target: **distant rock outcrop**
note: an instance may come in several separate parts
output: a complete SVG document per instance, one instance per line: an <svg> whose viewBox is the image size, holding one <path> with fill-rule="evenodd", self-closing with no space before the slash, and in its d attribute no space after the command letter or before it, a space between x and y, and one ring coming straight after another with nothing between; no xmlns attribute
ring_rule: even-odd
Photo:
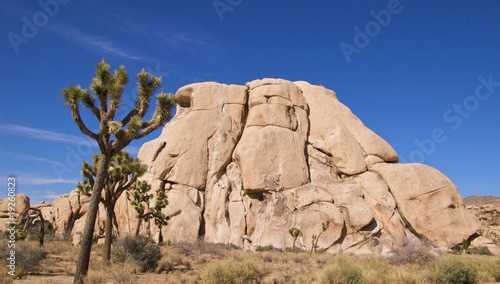
<svg viewBox="0 0 500 284"><path fill-rule="evenodd" d="M209 242L230 244L251 249L261 246L273 246L281 249L292 247L293 240L288 231L292 227L300 228L303 234L296 242L299 247L310 251L313 238L321 233L323 223L329 221L329 226L318 241L318 249L333 253L388 253L412 240L427 238L434 247L447 249L457 245L480 230L478 219L468 212L456 187L448 178L434 168L419 164L398 164L398 155L389 144L368 128L339 100L333 91L301 81L294 82L278 79L264 79L250 82L245 86L214 83L197 83L180 88L176 94L179 101L175 117L166 125L158 138L145 143L139 151L139 158L150 167L143 178L152 185L153 191L162 186L166 190L169 201L165 214L174 215L162 232L164 239L173 242L193 242L199 239ZM74 191L68 195L61 196L44 209L45 215L51 217L59 232L69 232L74 236L81 232L87 200L77 199ZM134 211L124 196L116 204L118 231L121 234L134 232L137 224ZM159 235L155 225L144 223L140 231L151 230L154 235Z"/></svg>
<svg viewBox="0 0 500 284"><path fill-rule="evenodd" d="M487 246L493 253L500 254L500 233L500 197L488 196L472 196L467 198L464 200L469 211L473 213L479 220L481 225L481 235L488 239L482 238L480 242L476 242L478 246Z"/></svg>
<svg viewBox="0 0 500 284"><path fill-rule="evenodd" d="M19 214L21 213L30 207L30 200L28 196L24 194L17 194L14 198L15 201L13 202L8 198L0 199L0 232L5 232L12 225L11 223L19 220Z"/></svg>

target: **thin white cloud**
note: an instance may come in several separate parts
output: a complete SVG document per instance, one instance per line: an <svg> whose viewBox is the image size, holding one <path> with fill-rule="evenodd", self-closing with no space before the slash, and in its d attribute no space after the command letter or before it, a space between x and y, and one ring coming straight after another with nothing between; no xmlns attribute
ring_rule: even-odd
<svg viewBox="0 0 500 284"><path fill-rule="evenodd" d="M113 24L114 28L123 32L123 33L144 36L148 36L152 42L165 45L178 52L197 54L208 49L211 50L222 50L223 48L214 42L206 39L208 37L207 33L203 34L204 40L200 35L194 36L185 31L180 31L179 29L161 30L150 24L135 20L131 18L107 12L102 13L107 16L105 17L106 21L115 20ZM111 23L105 23L108 25Z"/></svg>
<svg viewBox="0 0 500 284"><path fill-rule="evenodd" d="M60 162L53 160L45 158L22 154L9 152L4 151L0 151L0 155L1 154L8 156L17 160L30 161L45 163L52 164L56 163L60 163Z"/></svg>
<svg viewBox="0 0 500 284"><path fill-rule="evenodd" d="M47 28L59 35L76 45L82 46L86 46L88 48L102 52L110 53L127 59L137 60L141 60L143 56L140 56L117 46L117 45L108 39L103 38L98 36L86 34L69 26L55 23Z"/></svg>
<svg viewBox="0 0 500 284"><path fill-rule="evenodd" d="M58 142L74 144L82 144L82 143L95 145L95 142L92 140L82 138L74 135L70 135L51 131L37 128L33 128L19 125L11 124L0 124L0 133L8 135L20 136L25 137L42 140Z"/></svg>
<svg viewBox="0 0 500 284"><path fill-rule="evenodd" d="M72 184L76 185L79 181L80 180L62 179L53 178L39 177L24 177L20 176L19 178L18 176L19 182L20 184L27 185L41 185L62 184Z"/></svg>

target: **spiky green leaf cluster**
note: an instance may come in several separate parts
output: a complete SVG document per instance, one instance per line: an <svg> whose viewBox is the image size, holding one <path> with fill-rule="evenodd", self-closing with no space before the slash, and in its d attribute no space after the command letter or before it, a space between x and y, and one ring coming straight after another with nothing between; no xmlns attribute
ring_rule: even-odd
<svg viewBox="0 0 500 284"><path fill-rule="evenodd" d="M289 230L289 234L295 239L301 236L302 236L302 231L300 229L293 227L295 228L290 228Z"/></svg>
<svg viewBox="0 0 500 284"><path fill-rule="evenodd" d="M143 216L146 209L146 205L149 209L149 201L153 198L153 194L149 193L151 186L147 182L143 181L139 181L129 189L126 193L127 198L135 209L137 213L136 217L139 219Z"/></svg>
<svg viewBox="0 0 500 284"><path fill-rule="evenodd" d="M68 107L73 108L77 107L79 102L83 100L85 100L88 95L88 91L83 89L82 89L80 85L77 85L63 89L62 94Z"/></svg>
<svg viewBox="0 0 500 284"><path fill-rule="evenodd" d="M123 192L134 186L138 178L146 172L147 166L142 164L139 160L132 157L125 151L121 151L112 157L106 173L105 185L101 202L106 206L110 205L116 201ZM98 155L94 155L92 159L93 161L93 166L84 161L82 164L82 171L83 181L77 184L77 188L79 192L90 197L92 189L97 171L97 165L100 159Z"/></svg>
<svg viewBox="0 0 500 284"><path fill-rule="evenodd" d="M166 94L162 91L157 97L156 108L151 119L143 120L149 109L151 99L161 84L161 78L154 76L143 70L137 76L138 87L136 100L133 108L122 119L116 119L115 115L122 105L122 98L125 87L129 80L128 74L122 65L112 73L109 64L103 60L96 65L95 76L92 81L89 89L84 89L78 85L69 87L61 90L67 106L71 109L73 119L83 133L97 141L102 153L116 154L131 142L132 140L142 138L162 125L171 118L170 110L176 103L175 97L171 94ZM89 129L82 120L80 112L80 105L91 111L99 122L99 128L93 131ZM117 139L111 139L113 134Z"/></svg>
<svg viewBox="0 0 500 284"><path fill-rule="evenodd" d="M162 212L164 208L168 205L168 199L163 186L158 187L156 191L156 201L153 207L150 207L150 202L154 196L152 193L149 193L151 189L150 185L145 182L139 182L127 192L127 198L136 211L138 220L139 218L147 222L153 218L154 222L160 230L164 225L168 224L169 219L173 216L167 216ZM181 212L177 212L173 214L176 215Z"/></svg>
<svg viewBox="0 0 500 284"><path fill-rule="evenodd" d="M329 228L330 224L330 220L328 220L322 223L322 231L324 232Z"/></svg>

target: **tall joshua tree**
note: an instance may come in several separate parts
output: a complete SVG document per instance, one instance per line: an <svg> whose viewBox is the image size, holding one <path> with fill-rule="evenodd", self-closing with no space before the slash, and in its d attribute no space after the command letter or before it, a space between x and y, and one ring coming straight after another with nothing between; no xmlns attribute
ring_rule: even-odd
<svg viewBox="0 0 500 284"><path fill-rule="evenodd" d="M104 187L100 200L106 210L105 232L104 255L104 261L109 264L111 257L111 249L112 237L113 221L115 217L114 209L117 201L123 192L133 188L137 186L137 179L145 173L147 169L146 165L141 164L139 160L129 156L126 151L121 151L112 157L107 172L107 176L104 183ZM77 189L85 195L90 196L94 185L97 171L96 165L99 164L99 156L93 155L93 166L85 161L83 163L82 170L83 182L78 184Z"/></svg>
<svg viewBox="0 0 500 284"><path fill-rule="evenodd" d="M149 109L151 97L161 85L161 78L153 76L143 70L137 74L138 87L135 105L121 120L115 117L117 111L121 105L122 94L129 79L125 69L122 65L112 73L109 65L104 60L96 65L96 72L89 89L83 89L78 85L65 88L61 91L65 102L71 111L72 117L82 133L95 140L99 147L100 152L96 166L96 173L81 243L74 279L74 284L83 284L83 278L88 271L93 234L101 193L105 183L105 179L111 158L128 145L132 140L142 138L161 126L171 118L170 108L175 105L175 97L161 92L156 97L156 108L151 119L144 121L143 119ZM93 131L83 122L80 111L81 105L90 111L98 121L98 128Z"/></svg>

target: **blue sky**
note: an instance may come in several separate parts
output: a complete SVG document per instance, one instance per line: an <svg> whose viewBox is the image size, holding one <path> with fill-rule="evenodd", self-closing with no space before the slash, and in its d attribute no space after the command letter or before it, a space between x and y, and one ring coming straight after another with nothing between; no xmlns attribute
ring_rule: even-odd
<svg viewBox="0 0 500 284"><path fill-rule="evenodd" d="M164 0L132 1L95 1L57 0L23 1L5 0L0 7L0 58L1 62L0 91L2 101L0 107L0 173L6 184L8 175L18 176L18 192L28 194L34 203L51 200L59 194L70 192L80 178L81 161L97 151L93 143L84 137L73 122L60 94L62 88L76 84L88 87L96 64L103 58L115 68L124 64L132 79L143 68L163 78L163 86L167 92L174 92L183 85L203 81L243 84L254 79L269 77L308 81L334 90L340 99L368 126L392 145L403 161L424 163L437 168L455 182L463 196L478 195L500 195L500 24L500 2L492 0L486 1L395 1L252 1L248 0L168 1ZM160 135L158 130L145 139L133 143L128 150L135 154L142 143ZM125 100L133 99L135 80L125 90ZM5 185L0 197L8 195Z"/></svg>

